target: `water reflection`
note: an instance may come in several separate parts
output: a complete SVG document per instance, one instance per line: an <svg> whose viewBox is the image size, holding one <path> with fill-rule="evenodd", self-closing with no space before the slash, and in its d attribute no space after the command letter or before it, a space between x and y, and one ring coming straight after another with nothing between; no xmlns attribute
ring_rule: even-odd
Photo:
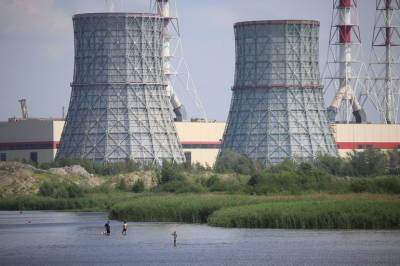
<svg viewBox="0 0 400 266"><path fill-rule="evenodd" d="M232 229L214 228L203 225L195 225L164 223L128 223L128 236L121 236L122 222L111 221L111 237L102 234L107 217L105 213L22 212L0 212L0 265L34 265L55 264L68 265L75 264L138 265L303 265L393 265L400 264L400 231L335 231ZM171 233L176 230L178 234L178 246L174 248Z"/></svg>

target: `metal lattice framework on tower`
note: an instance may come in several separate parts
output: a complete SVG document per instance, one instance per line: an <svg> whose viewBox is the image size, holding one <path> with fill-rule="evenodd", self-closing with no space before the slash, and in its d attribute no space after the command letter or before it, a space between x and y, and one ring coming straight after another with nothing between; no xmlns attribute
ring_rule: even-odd
<svg viewBox="0 0 400 266"><path fill-rule="evenodd" d="M319 48L318 43L319 21L285 20L283 21L262 21L242 22L235 24L236 57L235 81L233 91L230 110L223 140L222 149L244 154L267 165L281 162L288 158L301 160L314 158L320 154L336 155L337 151L327 118L320 81L318 60Z"/></svg>
<svg viewBox="0 0 400 266"><path fill-rule="evenodd" d="M176 1L166 0L150 0L150 10L164 18L164 46L163 50L164 62L164 67L167 84L167 92L171 99L172 104L177 117L184 116L186 111L178 97L177 92L181 95L187 96L189 101L193 103L197 113L207 122L207 115L202 102L198 94L197 87L191 75L186 61L183 55L183 47L181 37L179 21L177 15L177 10Z"/></svg>
<svg viewBox="0 0 400 266"><path fill-rule="evenodd" d="M376 11L375 24L373 34L371 55L369 69L370 78L367 84L369 98L379 114L381 122L389 124L394 123L400 123L400 43L400 0L376 0Z"/></svg>
<svg viewBox="0 0 400 266"><path fill-rule="evenodd" d="M179 163L185 161L173 121L173 111L167 92L163 64L163 40L164 18L154 14L130 13L93 13L75 15L73 19L75 42L75 58L74 75L70 103L58 153L56 158L87 159L97 163L106 162L117 162L129 159L149 163L160 163L164 160L171 160Z"/></svg>
<svg viewBox="0 0 400 266"><path fill-rule="evenodd" d="M358 99L363 91L362 84L364 65L361 62L361 39L358 18L358 0L333 0L333 8L330 33L329 42L327 63L323 73L325 93L334 93L333 98L328 108L328 115L331 122L338 121L348 123L354 120L359 123L366 119Z"/></svg>

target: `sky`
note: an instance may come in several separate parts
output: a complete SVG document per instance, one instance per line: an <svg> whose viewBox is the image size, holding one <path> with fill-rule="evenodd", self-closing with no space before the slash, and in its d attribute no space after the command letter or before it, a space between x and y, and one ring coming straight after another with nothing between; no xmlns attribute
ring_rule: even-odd
<svg viewBox="0 0 400 266"><path fill-rule="evenodd" d="M115 11L134 12L149 12L149 0L0 0L0 121L20 115L18 99L27 98L29 117L61 117L63 105L67 111L71 90L70 85L72 81L74 52L72 18L73 14L88 12L109 12L113 1ZM320 64L321 70L326 62L332 7L332 0L205 0L201 1L185 0L176 0L184 57L198 92L198 96L205 108L209 120L225 121L228 115L234 76L235 49L234 42L233 24L237 21L283 19L311 19L320 21ZM375 10L375 0L360 0L359 11L361 34L363 44L363 60L367 62L371 42ZM190 117L197 117L201 114L190 98L191 94L177 87L177 94L181 97Z"/></svg>

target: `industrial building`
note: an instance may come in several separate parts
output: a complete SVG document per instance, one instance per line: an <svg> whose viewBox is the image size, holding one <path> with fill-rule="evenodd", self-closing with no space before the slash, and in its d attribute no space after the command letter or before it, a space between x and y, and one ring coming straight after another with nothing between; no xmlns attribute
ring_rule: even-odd
<svg viewBox="0 0 400 266"><path fill-rule="evenodd" d="M8 121L0 122L0 157L1 161L21 160L33 161L41 163L46 162L50 162L54 160L60 144L61 134L64 127L64 120L60 119L11 119ZM193 163L199 163L205 166L207 165L212 166L217 156L225 124L221 122L212 122L208 123L202 122L175 122L174 125L176 127L181 146L185 155L186 161Z"/></svg>
<svg viewBox="0 0 400 266"><path fill-rule="evenodd" d="M340 156L346 157L348 153L354 150L361 151L367 148L374 148L383 150L396 149L400 149L400 124L347 124L332 124L332 131L335 137L336 143Z"/></svg>
<svg viewBox="0 0 400 266"><path fill-rule="evenodd" d="M62 130L64 126L64 120L60 119L11 119L8 121L0 122L0 157L1 161L22 160L28 160L36 161L40 163L53 161L57 152L59 146ZM332 124L332 131L335 138L339 155L344 157L353 150L360 151L366 148L370 147L382 149L393 149L400 148L400 125L366 124ZM212 166L214 163L218 154L225 127L225 122L175 122L179 140L187 161L193 163L199 163L205 166Z"/></svg>
<svg viewBox="0 0 400 266"><path fill-rule="evenodd" d="M236 54L235 77L229 114L227 122L183 121L183 107L174 91L172 79L176 74L172 65L172 33L168 31L176 18L170 15L169 0L154 0L155 8L153 13L96 13L78 14L73 17L75 52L74 74L69 109L65 119L29 119L25 99L21 99L22 118L12 118L0 124L0 161L28 160L40 163L52 161L56 158L87 159L97 163L123 161L127 159L160 164L164 160L213 165L221 149L229 149L261 161L267 165L282 162L285 158L300 159L311 159L321 154L346 156L349 152L368 148L389 149L400 149L400 90L398 72L399 63L394 58L400 46L400 40L397 22L391 17L399 17L400 2L376 0L376 17L373 48L383 50L382 56L372 61L371 68L380 67L364 91L357 91L358 79L356 64L362 62L357 57L356 49L361 47L360 30L357 20L358 0L333 0L333 11L329 42L328 72L325 78L329 84L324 89L334 90L334 96L327 111L324 105L324 93L319 71L319 22L310 20L271 20L239 22L234 25ZM363 108L366 102L371 102L377 108L382 124L369 124Z"/></svg>
<svg viewBox="0 0 400 266"><path fill-rule="evenodd" d="M60 119L24 119L10 118L8 121L0 122L0 161L24 160L42 163L45 162L50 162L54 160L59 146L60 139L64 124L64 120Z"/></svg>

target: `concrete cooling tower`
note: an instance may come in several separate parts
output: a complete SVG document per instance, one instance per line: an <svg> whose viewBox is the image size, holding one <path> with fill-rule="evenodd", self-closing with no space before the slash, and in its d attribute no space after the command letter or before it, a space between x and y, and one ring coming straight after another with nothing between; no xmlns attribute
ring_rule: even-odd
<svg viewBox="0 0 400 266"><path fill-rule="evenodd" d="M166 88L167 84L165 78L162 59L164 18L154 14L118 13L93 13L75 15L73 19L75 42L75 61L71 97L57 159L87 159L97 163L122 161L130 159L142 162L150 162L160 163L164 160L171 160L179 163L183 162L184 158L173 121L174 117L172 108Z"/></svg>
<svg viewBox="0 0 400 266"><path fill-rule="evenodd" d="M235 78L229 115L223 139L222 149L244 154L267 165L281 162L288 158L301 160L314 158L320 154L336 155L337 151L334 139L330 130L324 103L319 71L318 58L319 48L318 43L319 21L297 20L279 20L277 21L260 21L242 22L235 24L236 60Z"/></svg>

